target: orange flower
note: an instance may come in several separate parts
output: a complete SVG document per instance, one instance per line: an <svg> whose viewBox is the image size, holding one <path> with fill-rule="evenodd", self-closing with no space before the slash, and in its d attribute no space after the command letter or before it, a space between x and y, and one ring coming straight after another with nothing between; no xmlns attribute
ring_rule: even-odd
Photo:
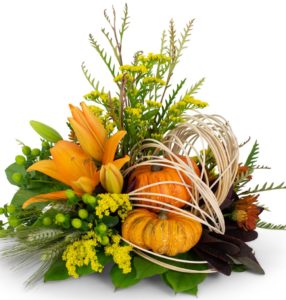
<svg viewBox="0 0 286 300"><path fill-rule="evenodd" d="M114 159L117 147L120 142L125 135L127 131L119 131L108 139L107 138L107 133L104 127L99 119L91 112L86 104L82 101L81 106L82 110L72 105L70 105L71 112L73 117L68 119L80 144L84 151L94 158L96 160L102 162L103 166L109 163L113 163L120 170L124 164L129 161L129 157L130 156L126 155L122 158L115 160Z"/></svg>
<svg viewBox="0 0 286 300"><path fill-rule="evenodd" d="M235 208L232 214L232 219L236 221L237 221L239 227L244 229L247 230L253 230L256 228L256 224L259 217L258 217L261 212L261 211L254 202L256 202L259 195L253 196L255 195L251 195L240 199L235 203Z"/></svg>
<svg viewBox="0 0 286 300"><path fill-rule="evenodd" d="M29 167L27 171L38 171L43 173L69 186L79 195L86 193L91 193L99 183L99 174L93 161L92 157L84 152L81 147L71 142L65 141L59 141L51 150L52 160L42 160L37 162L30 167ZM33 197L26 201L23 205L23 209L32 203L39 202L43 202L53 200L61 200L66 199L65 190L41 195Z"/></svg>
<svg viewBox="0 0 286 300"><path fill-rule="evenodd" d="M107 140L107 133L104 127L99 119L91 112L86 104L83 101L81 104L82 111L77 107L70 105L72 116L69 120L70 123L80 144L84 151L97 160L101 161L103 156L104 150L104 146Z"/></svg>

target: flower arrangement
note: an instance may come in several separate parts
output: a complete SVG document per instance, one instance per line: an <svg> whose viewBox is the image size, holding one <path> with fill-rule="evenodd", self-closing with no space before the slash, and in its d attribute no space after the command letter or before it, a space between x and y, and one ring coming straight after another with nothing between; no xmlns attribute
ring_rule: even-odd
<svg viewBox="0 0 286 300"><path fill-rule="evenodd" d="M0 236L4 244L3 255L22 267L38 262L39 268L25 283L30 286L40 280L48 281L69 279L101 271L108 265L112 265L110 275L115 288L124 288L134 285L144 278L160 275L163 281L174 291L196 295L200 284L209 274L219 272L226 275L247 270L261 274L265 273L247 243L257 238L256 228L285 230L286 226L263 222L259 214L268 209L258 202L259 194L266 191L286 189L285 182L277 185L267 183L253 187L248 186L255 170L269 168L258 164L259 144L255 142L245 162L239 162L239 150L249 141L239 144L228 122L222 116L201 113L201 109L209 104L194 97L203 83L202 79L183 92L186 82L186 78L173 86L171 80L175 69L189 40L194 20L187 23L181 34L177 35L174 22L170 22L169 30L162 33L160 52L156 53L136 52L130 65L123 63L123 38L129 25L128 8L125 4L121 25L117 28L116 11L112 10L112 19L105 10L104 15L111 30L101 29L111 47L113 56L109 55L93 36L89 36L91 45L99 55L111 74L117 91L112 93L93 78L84 63L81 68L92 88L78 107L70 105L71 115L68 119L69 136L65 139L53 128L37 121L30 121L31 127L41 136L41 147L34 149L22 143L22 152L5 171L10 183L19 188L10 203L0 208L0 213L7 219L0 222Z"/></svg>

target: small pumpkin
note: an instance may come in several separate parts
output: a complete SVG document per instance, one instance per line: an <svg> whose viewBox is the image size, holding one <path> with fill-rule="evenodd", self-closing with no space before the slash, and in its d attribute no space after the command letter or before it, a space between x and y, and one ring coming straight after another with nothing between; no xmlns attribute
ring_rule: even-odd
<svg viewBox="0 0 286 300"><path fill-rule="evenodd" d="M189 218L172 213L161 213L157 214L146 209L140 208L130 212L122 225L122 234L123 238L142 248L147 249L159 254L165 254L169 256L174 256L178 254L186 252L196 245L200 238L202 233L202 224Z"/></svg>
<svg viewBox="0 0 286 300"><path fill-rule="evenodd" d="M154 166L148 166L144 165L136 168L131 175L129 179L129 186L132 186L134 190L159 182L170 181L182 183L183 181L178 173L175 169L168 167ZM160 202L167 203L177 207L182 207L186 205L184 203L168 197L169 196L176 197L185 201L190 201L191 197L188 190L183 184L168 183L156 185L142 189L142 196L145 198L159 201ZM155 203L149 202L142 200L143 201L138 201L138 203L150 205L156 207L163 207L159 203ZM200 175L200 171L198 167L192 159L190 159L192 163L193 167L195 171L198 176ZM187 184L191 185L191 181L186 175L181 172L182 177ZM154 193L161 194L160 196L144 195L144 191L146 193ZM182 156L178 156L186 163L187 163L187 158Z"/></svg>

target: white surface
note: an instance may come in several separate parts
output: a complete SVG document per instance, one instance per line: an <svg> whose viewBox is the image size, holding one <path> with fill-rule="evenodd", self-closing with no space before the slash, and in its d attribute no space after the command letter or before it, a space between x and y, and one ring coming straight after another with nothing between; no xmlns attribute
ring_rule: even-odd
<svg viewBox="0 0 286 300"><path fill-rule="evenodd" d="M241 143L249 136L259 140L261 147L260 163L273 166L271 171L258 173L257 179L279 182L285 180L285 105L285 82L286 58L285 31L286 25L284 1L270 0L210 1L132 1L128 0L132 24L126 35L125 46L127 62L135 51L140 50L156 52L159 47L161 31L168 26L169 19L173 16L179 31L189 18L197 18L190 44L177 71L176 78L188 77L190 85L204 76L207 80L198 96L211 104L208 112L223 114L230 121ZM63 135L67 134L65 119L69 114L68 103L78 103L83 95L91 90L80 70L81 61L86 61L88 67L103 83L112 84L109 76L88 42L88 35L91 31L96 37L105 23L102 14L104 8L110 9L114 2L119 13L125 1L42 1L0 0L0 120L1 136L0 159L0 198L2 204L9 201L15 190L5 179L4 170L13 160L20 150L15 141L16 137L34 148L38 145L36 136L27 122L32 119L40 120L58 129ZM215 299L285 299L284 292L286 273L286 232L260 231L260 238L252 244L260 261L266 272L265 277L247 273L235 274L228 278L222 275L210 277L200 287L199 300ZM174 299L172 292L157 280L147 280L132 288L114 293L110 281L103 277L94 276L58 283L49 283L28 291L24 290L22 284L25 278L25 272L12 272L4 261L0 261L0 293L7 299L77 299L81 298L110 299L152 298L161 299ZM261 195L261 201L272 208L272 214L264 213L263 218L272 222L285 223L285 191ZM189 295L177 295L175 299L188 299ZM100 34L100 41L104 41Z"/></svg>

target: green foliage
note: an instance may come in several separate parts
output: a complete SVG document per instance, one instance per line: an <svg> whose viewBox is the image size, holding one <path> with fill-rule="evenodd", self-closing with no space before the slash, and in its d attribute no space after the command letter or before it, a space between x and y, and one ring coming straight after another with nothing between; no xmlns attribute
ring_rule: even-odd
<svg viewBox="0 0 286 300"><path fill-rule="evenodd" d="M197 295L196 294L198 285L206 278L207 274L193 273L182 273L170 270L167 271L167 272L162 275L162 277L165 283L174 290L175 293L180 292L185 292L189 293Z"/></svg>
<svg viewBox="0 0 286 300"><path fill-rule="evenodd" d="M14 175L12 174L18 173L22 174L24 177L26 173L25 167L22 165L16 164L18 163L14 163L7 167L5 171L8 180L12 185L21 186L21 184L14 181L12 177Z"/></svg>
<svg viewBox="0 0 286 300"><path fill-rule="evenodd" d="M136 273L134 267L130 273L124 274L123 274L121 269L115 264L112 268L110 272L110 274L113 284L115 287L116 288L126 288L136 284L141 280L136 278Z"/></svg>
<svg viewBox="0 0 286 300"><path fill-rule="evenodd" d="M261 220L260 219L257 223L257 227L260 228L274 230L286 230L286 225L283 225L279 224L279 225L267 222L265 222Z"/></svg>
<svg viewBox="0 0 286 300"><path fill-rule="evenodd" d="M162 274L168 271L167 270L167 269L163 267L153 263L141 257L137 256L135 256L133 261L135 270L136 270L136 278L141 280L142 279L153 276Z"/></svg>
<svg viewBox="0 0 286 300"><path fill-rule="evenodd" d="M44 282L53 281L64 280L69 278L70 277L66 268L65 263L60 257L53 262L47 272L45 273L44 278Z"/></svg>
<svg viewBox="0 0 286 300"><path fill-rule="evenodd" d="M259 149L259 145L257 141L256 140L248 156L244 165L249 167L252 168L256 165L258 159Z"/></svg>
<svg viewBox="0 0 286 300"><path fill-rule="evenodd" d="M262 185L259 184L254 187L255 188L250 188L247 190L240 193L240 195L244 195L258 193L262 192L267 191L277 190L286 189L286 185L285 182L279 183L281 184L276 185L273 183L267 183L267 182Z"/></svg>

